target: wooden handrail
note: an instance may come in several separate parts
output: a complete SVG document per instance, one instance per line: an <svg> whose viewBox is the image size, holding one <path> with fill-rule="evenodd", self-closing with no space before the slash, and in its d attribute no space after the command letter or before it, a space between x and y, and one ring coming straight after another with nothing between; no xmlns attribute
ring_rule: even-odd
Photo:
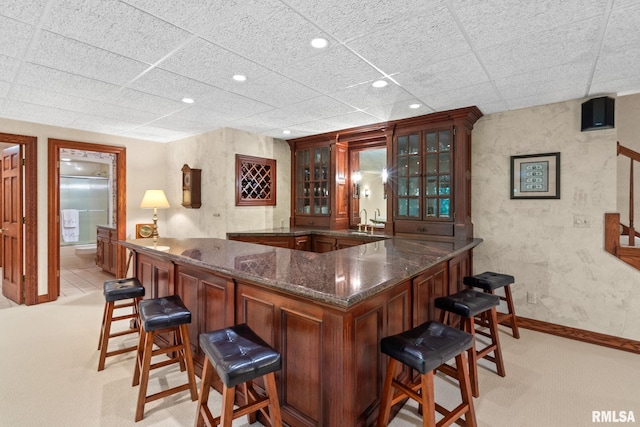
<svg viewBox="0 0 640 427"><path fill-rule="evenodd" d="M640 153L623 146L618 142L617 143L617 155L622 155L632 159L636 161L640 162Z"/></svg>

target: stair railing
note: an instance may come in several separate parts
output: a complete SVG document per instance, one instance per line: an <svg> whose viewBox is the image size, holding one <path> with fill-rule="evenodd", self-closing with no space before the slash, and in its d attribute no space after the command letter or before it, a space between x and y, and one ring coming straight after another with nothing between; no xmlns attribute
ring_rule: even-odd
<svg viewBox="0 0 640 427"><path fill-rule="evenodd" d="M640 237L640 233L636 233L634 226L634 161L640 162L640 153L623 146L617 141L617 155L622 155L628 157L630 161L629 208L629 227L622 224L623 233L627 232L629 239L628 246L635 246L635 237L638 236Z"/></svg>

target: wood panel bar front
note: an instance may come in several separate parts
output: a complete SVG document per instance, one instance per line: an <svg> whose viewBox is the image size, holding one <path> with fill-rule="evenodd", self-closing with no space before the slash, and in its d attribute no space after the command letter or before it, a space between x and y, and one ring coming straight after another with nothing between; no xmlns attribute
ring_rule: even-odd
<svg viewBox="0 0 640 427"><path fill-rule="evenodd" d="M344 305L297 293L294 287L276 286L266 279L285 274L280 270L285 262L299 268L297 251L233 242L233 248L247 251L233 258L233 268L218 261L209 265L201 261L206 257L204 249L198 256L200 260L183 256L186 251L173 240L169 246L177 250L168 252L155 251L129 242L122 242L136 254L136 274L147 290L147 297L156 297L174 293L179 295L192 313L192 321L189 330L197 372L201 369L204 355L198 346L198 334L245 322L261 337L282 354L283 368L275 374L283 419L288 426L370 426L375 424L387 361L379 350L379 341L385 336L401 332L435 317L433 300L460 287L460 274L465 274L471 264L471 250L479 241L462 250L456 250L450 254L436 257L438 261L394 281L392 285L380 285L370 294L353 303ZM340 280L346 280L358 270L351 267L350 255L361 256L363 248L344 248L339 255L302 253L311 262L326 261L324 268L337 277L334 295L341 293ZM231 250L221 241L217 244L228 258ZM257 391L262 394L265 388L261 381L256 381ZM275 262L277 273L270 270L269 260ZM260 253L254 257L247 254L256 250ZM396 241L394 250L404 246ZM374 263L380 268L385 269L384 263ZM402 375L407 376L411 373L405 368ZM220 388L220 381L213 387Z"/></svg>

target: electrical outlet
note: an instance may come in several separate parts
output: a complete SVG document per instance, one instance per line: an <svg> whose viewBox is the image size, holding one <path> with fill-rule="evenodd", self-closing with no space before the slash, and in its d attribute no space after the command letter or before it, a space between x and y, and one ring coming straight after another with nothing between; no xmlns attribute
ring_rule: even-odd
<svg viewBox="0 0 640 427"><path fill-rule="evenodd" d="M532 304L536 304L537 302L537 294L534 292L527 292L527 303Z"/></svg>
<svg viewBox="0 0 640 427"><path fill-rule="evenodd" d="M587 215L580 215L574 214L573 219L573 226L576 228L590 228L591 224L591 217Z"/></svg>

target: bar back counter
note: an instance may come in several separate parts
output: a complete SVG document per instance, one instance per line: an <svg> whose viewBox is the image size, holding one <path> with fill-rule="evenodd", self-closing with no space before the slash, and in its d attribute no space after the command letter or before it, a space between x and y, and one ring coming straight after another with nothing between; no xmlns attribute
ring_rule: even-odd
<svg viewBox="0 0 640 427"><path fill-rule="evenodd" d="M292 245L268 246L240 241L209 238L174 239L161 237L154 248L151 238L119 242L135 255L135 275L146 288L146 299L178 294L193 315L189 329L196 371L201 370L204 356L198 345L198 334L244 322L283 356L282 369L276 375L283 420L289 426L374 426L379 407L386 362L379 350L380 339L437 318L433 304L435 298L456 292L462 287L462 277L472 274L472 250L482 239L448 242L419 240L389 236L365 236L358 233L321 230L282 229L277 231L237 233L229 238L258 241L260 236L270 236L279 242L291 241ZM360 240L362 244L322 253L289 249L305 238L325 241L332 239ZM157 343L166 346L166 339ZM222 389L219 381L213 386ZM403 375L410 375L404 367Z"/></svg>

